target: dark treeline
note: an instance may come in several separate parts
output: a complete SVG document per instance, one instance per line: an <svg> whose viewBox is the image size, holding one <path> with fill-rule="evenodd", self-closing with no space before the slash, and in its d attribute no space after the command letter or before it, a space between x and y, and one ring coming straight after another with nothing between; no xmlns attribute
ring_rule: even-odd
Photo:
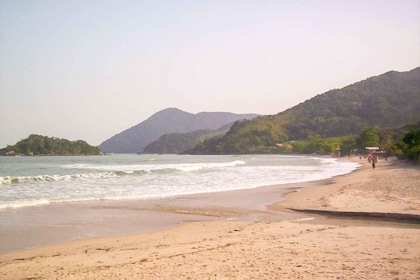
<svg viewBox="0 0 420 280"><path fill-rule="evenodd" d="M5 149L1 150L3 155L98 155L102 153L99 148L90 145L83 140L71 141L63 139L32 134L29 137L18 142L14 145L8 145Z"/></svg>

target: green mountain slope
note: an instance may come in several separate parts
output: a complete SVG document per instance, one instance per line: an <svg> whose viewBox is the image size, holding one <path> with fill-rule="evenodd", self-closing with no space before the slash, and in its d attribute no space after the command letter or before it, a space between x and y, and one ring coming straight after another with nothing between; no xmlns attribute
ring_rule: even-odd
<svg viewBox="0 0 420 280"><path fill-rule="evenodd" d="M368 127L383 127L398 126L420 118L420 67L408 72L402 73L392 71L354 84L341 89L333 90L315 97L284 112L288 117L288 123L285 127L291 140L304 139L311 135L316 134L322 137L329 137L356 134Z"/></svg>
<svg viewBox="0 0 420 280"><path fill-rule="evenodd" d="M312 137L319 137L323 138L356 135L366 128L373 127L389 127L400 126L420 119L420 67L408 72L398 72L392 71L348 86L342 89L336 89L317 96L279 114L268 116L263 116L250 120L235 123L228 133L222 137L207 140L195 147L190 153L221 154L267 152L277 151L276 144L290 141L303 140Z"/></svg>
<svg viewBox="0 0 420 280"><path fill-rule="evenodd" d="M162 136L157 140L149 144L144 148L143 153L156 154L180 154L192 149L199 143L207 139L218 136L221 136L227 133L232 124L223 126L223 127L217 130L200 130L192 132L186 133L182 133L166 134Z"/></svg>

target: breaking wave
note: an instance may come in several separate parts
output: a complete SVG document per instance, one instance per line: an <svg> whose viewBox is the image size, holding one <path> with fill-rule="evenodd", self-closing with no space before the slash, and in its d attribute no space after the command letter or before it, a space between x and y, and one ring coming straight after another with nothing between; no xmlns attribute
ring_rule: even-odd
<svg viewBox="0 0 420 280"><path fill-rule="evenodd" d="M269 185L277 185L325 179L348 173L356 169L358 165L353 162L341 161L331 158L296 156L259 155L227 156L169 156L153 157L130 155L104 157L82 157L12 158L7 158L1 167L5 170L9 168L10 172L3 172L0 177L0 209L26 207L56 203L101 200L143 199L156 198L187 194L202 193L251 188ZM4 176L8 173L16 173L11 176ZM46 175L35 175L45 171Z"/></svg>

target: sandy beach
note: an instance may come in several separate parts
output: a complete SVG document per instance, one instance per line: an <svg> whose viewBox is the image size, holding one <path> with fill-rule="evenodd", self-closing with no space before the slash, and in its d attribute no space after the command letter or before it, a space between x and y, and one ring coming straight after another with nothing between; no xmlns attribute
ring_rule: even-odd
<svg viewBox="0 0 420 280"><path fill-rule="evenodd" d="M375 170L364 160L360 160L361 168L353 173L318 182L290 185L288 189L273 186L247 190L179 197L139 205L135 200L124 204L106 203L75 205L73 211L101 210L95 214L112 213L103 223L111 228L118 224L115 217L126 215L129 222L137 222L152 217L163 222L141 234L83 239L46 246L25 250L0 254L0 279L420 279L420 169L393 159L388 161L380 160ZM6 242L17 242L16 236ZM128 228L127 234L138 229ZM282 200L286 193L290 193L286 199Z"/></svg>

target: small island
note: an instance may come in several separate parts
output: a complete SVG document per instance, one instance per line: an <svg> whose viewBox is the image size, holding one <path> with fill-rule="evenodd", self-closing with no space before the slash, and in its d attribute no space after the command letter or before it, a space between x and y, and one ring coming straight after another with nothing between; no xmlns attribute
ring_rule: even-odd
<svg viewBox="0 0 420 280"><path fill-rule="evenodd" d="M47 156L59 156L63 155L67 156L72 155L101 155L103 154L99 147L92 146L83 140L71 141L64 139L54 137L50 137L33 134L29 136L29 137L18 142L14 145L8 145L7 147L0 150L0 156L15 156L19 155L32 156L39 156L43 155Z"/></svg>

